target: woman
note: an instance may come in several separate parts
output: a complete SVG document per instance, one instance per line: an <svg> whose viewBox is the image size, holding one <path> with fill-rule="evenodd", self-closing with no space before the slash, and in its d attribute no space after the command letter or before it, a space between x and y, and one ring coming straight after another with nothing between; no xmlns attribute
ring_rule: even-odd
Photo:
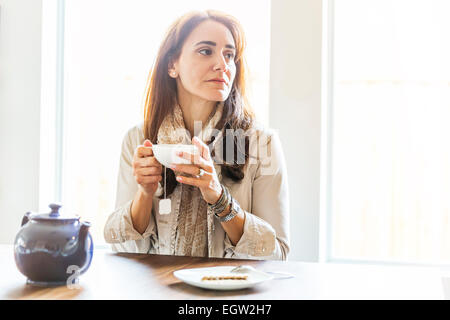
<svg viewBox="0 0 450 320"><path fill-rule="evenodd" d="M115 211L108 217L104 230L104 238L118 251L191 256L286 260L289 250L289 205L286 169L280 142L277 135L257 125L245 95L244 34L238 21L229 15L210 10L205 12L191 12L176 20L169 29L162 43L147 85L144 122L128 131L123 141ZM174 165L165 169L153 156L152 143L161 144L194 144L199 151L197 156L182 152L179 156L191 160L190 164ZM170 214L160 214L159 201L165 197L171 200Z"/></svg>

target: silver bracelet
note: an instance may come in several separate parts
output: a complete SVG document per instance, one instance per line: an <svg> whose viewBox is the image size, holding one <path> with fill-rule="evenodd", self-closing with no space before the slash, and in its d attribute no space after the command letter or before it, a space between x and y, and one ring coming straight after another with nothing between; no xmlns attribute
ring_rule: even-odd
<svg viewBox="0 0 450 320"><path fill-rule="evenodd" d="M231 197L231 205L230 212L226 215L222 217L221 217L217 215L216 216L219 220L221 222L227 222L233 219L241 210L240 206L239 205L235 199Z"/></svg>
<svg viewBox="0 0 450 320"><path fill-rule="evenodd" d="M216 213L220 213L224 211L224 210L228 205L230 201L229 202L230 195L229 191L222 183L222 192L221 196L218 201L214 204L208 204L209 207Z"/></svg>

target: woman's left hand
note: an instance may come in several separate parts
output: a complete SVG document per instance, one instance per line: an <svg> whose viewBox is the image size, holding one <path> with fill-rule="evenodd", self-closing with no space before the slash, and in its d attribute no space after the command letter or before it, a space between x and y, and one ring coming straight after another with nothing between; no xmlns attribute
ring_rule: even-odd
<svg viewBox="0 0 450 320"><path fill-rule="evenodd" d="M192 175L195 177L188 177L180 175L177 176L177 181L182 183L199 187L204 200L210 204L216 203L220 197L222 192L222 187L215 170L212 158L211 158L208 146L202 141L196 137L192 137L192 144L198 147L199 153L195 154L184 152L178 152L177 155L185 159L190 160L192 164L172 164L170 168L175 171L187 173ZM202 176L198 176L201 168L205 171Z"/></svg>

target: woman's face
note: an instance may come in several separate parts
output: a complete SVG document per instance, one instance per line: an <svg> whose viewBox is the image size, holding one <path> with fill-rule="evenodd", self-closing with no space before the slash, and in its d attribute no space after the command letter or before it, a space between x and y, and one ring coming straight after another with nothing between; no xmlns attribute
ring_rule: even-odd
<svg viewBox="0 0 450 320"><path fill-rule="evenodd" d="M236 66L234 60L236 53L234 40L230 31L222 24L211 20L207 20L198 25L191 33L186 40L182 48L181 54L178 60L174 62L173 67L169 69L169 75L177 80L178 91L182 90L193 95L209 101L225 101L230 93L236 72Z"/></svg>

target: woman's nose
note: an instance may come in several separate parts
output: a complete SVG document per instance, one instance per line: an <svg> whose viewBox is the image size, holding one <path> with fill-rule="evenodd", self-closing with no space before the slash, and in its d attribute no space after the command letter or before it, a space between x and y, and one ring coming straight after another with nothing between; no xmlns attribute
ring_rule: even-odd
<svg viewBox="0 0 450 320"><path fill-rule="evenodd" d="M228 65L223 55L218 55L218 58L215 66L215 70L223 70L223 72L226 72L228 69Z"/></svg>

